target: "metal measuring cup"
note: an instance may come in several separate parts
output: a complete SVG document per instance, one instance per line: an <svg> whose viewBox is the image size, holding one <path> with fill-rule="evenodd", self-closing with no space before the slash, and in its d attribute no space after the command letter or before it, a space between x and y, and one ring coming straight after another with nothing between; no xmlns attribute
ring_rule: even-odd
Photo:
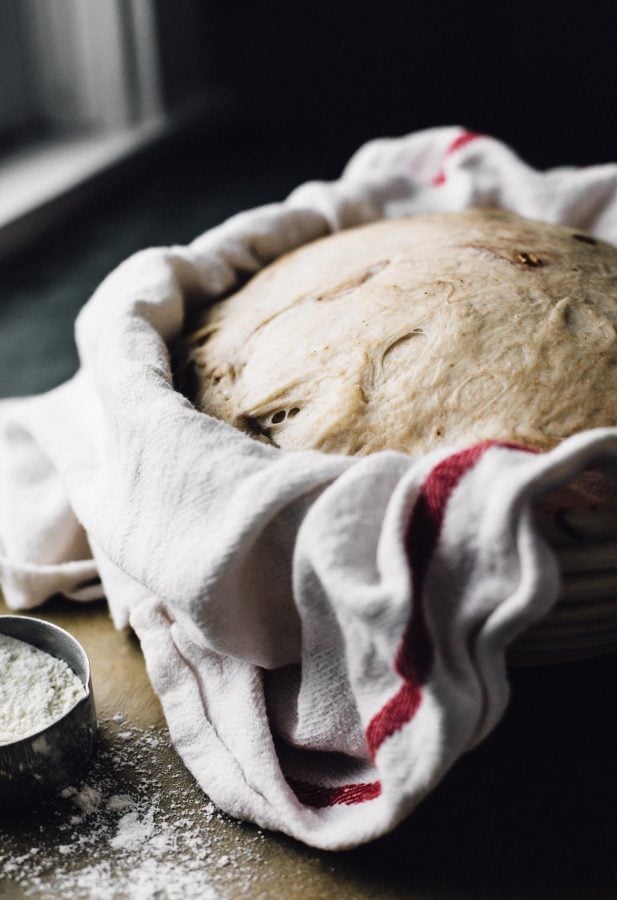
<svg viewBox="0 0 617 900"><path fill-rule="evenodd" d="M85 696L63 716L45 728L20 740L0 745L0 814L32 805L48 795L69 785L74 777L87 765L93 750L97 726L89 660L81 644L65 630L48 622L27 616L2 615L0 619L0 633L25 642L67 663L83 684L86 692Z"/></svg>

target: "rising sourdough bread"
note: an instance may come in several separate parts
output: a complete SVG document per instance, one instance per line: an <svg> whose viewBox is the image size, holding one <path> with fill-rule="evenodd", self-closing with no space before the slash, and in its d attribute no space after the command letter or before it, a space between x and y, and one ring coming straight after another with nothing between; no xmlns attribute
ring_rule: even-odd
<svg viewBox="0 0 617 900"><path fill-rule="evenodd" d="M441 445L464 446L485 439L502 439L546 450L577 430L617 424L617 249L578 231L527 220L498 210L472 210L380 222L342 232L306 245L265 269L234 295L212 306L177 349L178 383L200 409L229 422L257 439L283 447L362 455L389 448L417 455ZM606 472L589 471L536 503L535 514L540 529L555 552L561 572L560 603L509 648L510 663L531 665L572 661L617 650L617 479Z"/></svg>
<svg viewBox="0 0 617 900"><path fill-rule="evenodd" d="M315 449L346 454L367 454L387 448L418 455L441 445L460 446L486 439L504 439L546 449L579 430L617 423L617 249L572 229L527 220L501 210L482 209L383 221L343 231L301 247L260 272L237 293L210 308L180 348L180 373L193 372L191 398L197 407L259 438L286 449Z"/></svg>

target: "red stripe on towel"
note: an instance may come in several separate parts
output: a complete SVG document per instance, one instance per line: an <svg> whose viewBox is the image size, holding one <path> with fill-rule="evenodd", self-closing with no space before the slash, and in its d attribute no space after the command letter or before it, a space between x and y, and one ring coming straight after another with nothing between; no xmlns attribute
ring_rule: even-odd
<svg viewBox="0 0 617 900"><path fill-rule="evenodd" d="M411 515L406 541L412 580L412 612L396 655L394 669L403 679L403 683L397 692L370 721L366 731L367 744L373 758L384 741L399 730L413 718L422 701L422 686L429 676L434 656L434 647L426 622L424 600L424 586L428 568L438 543L448 502L454 490L462 478L478 461L487 449L494 446L536 452L530 448L507 442L490 441L473 446L446 458L432 470L422 486Z"/></svg>
<svg viewBox="0 0 617 900"><path fill-rule="evenodd" d="M373 758L383 741L412 719L420 705L422 697L421 687L428 677L433 663L434 649L426 622L424 607L424 584L429 565L437 545L445 514L447 503L454 489L463 476L477 461L491 444L480 444L446 458L432 470L422 486L411 515L406 541L408 558L411 570L413 606L411 615L395 659L395 670L404 680L400 689L371 720L366 731L368 747Z"/></svg>
<svg viewBox="0 0 617 900"><path fill-rule="evenodd" d="M286 777L287 782L300 802L307 806L315 808L324 808L339 804L352 805L374 799L381 794L381 782L347 784L340 786L327 786L309 783Z"/></svg>
<svg viewBox="0 0 617 900"><path fill-rule="evenodd" d="M444 160L459 149L480 137L485 137L486 135L465 130L454 139L447 148L444 155ZM444 183L447 179L442 162L442 167L436 176L434 177L432 182L433 186L438 186Z"/></svg>
<svg viewBox="0 0 617 900"><path fill-rule="evenodd" d="M366 731L367 744L373 758L384 741L411 721L420 705L422 698L422 687L430 673L434 657L434 648L425 618L423 590L428 568L438 543L448 502L454 490L462 478L478 461L488 448L497 447L534 452L538 450L509 442L489 441L474 446L446 458L431 471L422 486L411 515L406 538L406 544L412 579L413 599L412 612L395 658L394 668L403 679L403 683L397 692L372 719ZM314 808L325 808L340 804L353 805L374 799L382 793L381 781L350 784L333 787L304 782L286 776L287 782L300 802Z"/></svg>

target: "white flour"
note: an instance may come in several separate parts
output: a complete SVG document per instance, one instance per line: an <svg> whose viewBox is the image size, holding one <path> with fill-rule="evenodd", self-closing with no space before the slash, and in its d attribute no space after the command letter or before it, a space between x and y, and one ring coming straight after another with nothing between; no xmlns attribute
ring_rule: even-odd
<svg viewBox="0 0 617 900"><path fill-rule="evenodd" d="M0 633L0 745L20 740L50 725L70 710L86 693L82 682L66 663L27 643Z"/></svg>
<svg viewBox="0 0 617 900"><path fill-rule="evenodd" d="M218 812L177 760L166 733L153 728L136 728L121 715L99 721L99 747L84 778L37 808L36 815L27 810L19 819L0 820L0 898L17 896L45 900L153 900L229 900L261 897L254 882L264 865L262 832L237 822Z"/></svg>

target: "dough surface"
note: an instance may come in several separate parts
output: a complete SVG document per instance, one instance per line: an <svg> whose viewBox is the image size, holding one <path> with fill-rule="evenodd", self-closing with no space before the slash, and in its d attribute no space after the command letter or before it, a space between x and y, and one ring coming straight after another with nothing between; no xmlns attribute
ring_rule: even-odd
<svg viewBox="0 0 617 900"><path fill-rule="evenodd" d="M487 209L383 221L343 231L303 246L268 266L231 297L212 305L179 350L179 384L192 385L187 391L196 406L260 439L286 449L308 449L362 455L389 448L417 456L440 445L461 446L487 439L502 439L546 449L581 429L617 424L617 249L572 229L527 220L500 210Z"/></svg>

